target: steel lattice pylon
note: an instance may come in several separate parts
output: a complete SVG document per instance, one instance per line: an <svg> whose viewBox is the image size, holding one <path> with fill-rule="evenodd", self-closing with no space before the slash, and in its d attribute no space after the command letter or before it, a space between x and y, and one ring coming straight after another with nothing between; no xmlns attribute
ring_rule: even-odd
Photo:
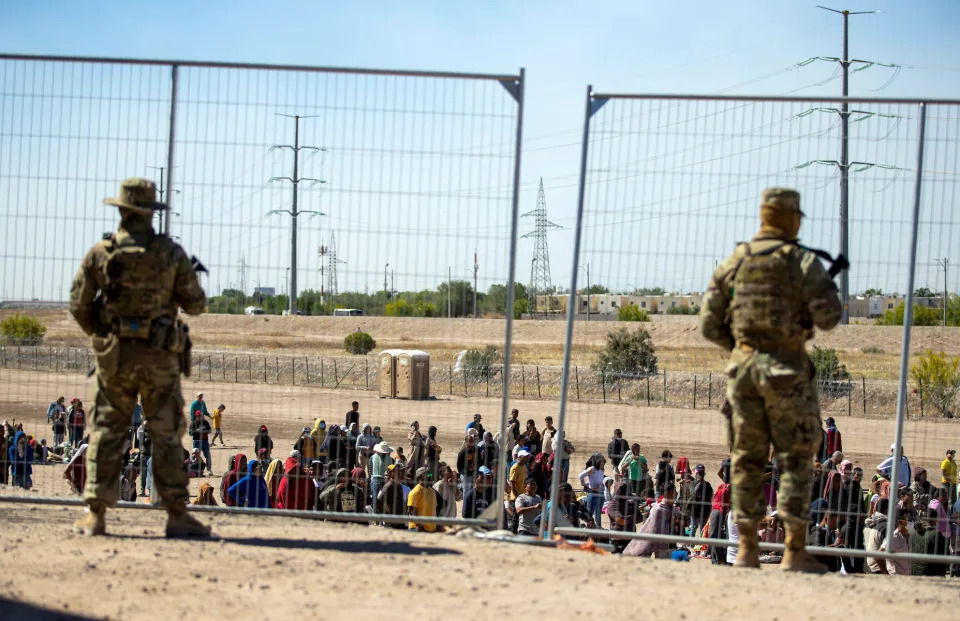
<svg viewBox="0 0 960 621"><path fill-rule="evenodd" d="M522 217L534 216L535 230L524 235L521 238L534 237L535 241L534 255L531 264L531 271L530 284L527 292L528 300L528 313L533 314L543 314L549 310L549 305L543 308L538 308L537 295L547 295L553 293L547 236L548 229L562 228L547 219L545 196L542 178L540 180L536 206L534 210L523 215Z"/></svg>
<svg viewBox="0 0 960 621"><path fill-rule="evenodd" d="M338 259L335 238L335 234L331 231L328 256L328 279L327 288L329 296L336 296L338 293L337 268L337 264L344 264L347 262Z"/></svg>

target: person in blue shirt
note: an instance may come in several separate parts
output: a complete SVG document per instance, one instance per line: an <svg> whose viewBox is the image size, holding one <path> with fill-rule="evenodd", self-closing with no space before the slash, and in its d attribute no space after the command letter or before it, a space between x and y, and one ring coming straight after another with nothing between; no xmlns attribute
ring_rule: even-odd
<svg viewBox="0 0 960 621"><path fill-rule="evenodd" d="M266 483L262 475L262 468L260 462L256 460L250 460L247 465L248 474L227 489L228 496L235 502L237 507L270 508L269 494Z"/></svg>
<svg viewBox="0 0 960 621"><path fill-rule="evenodd" d="M472 421L466 425L466 430L468 431L471 429L476 429L479 438L483 438L485 430L481 423L482 417L480 413L475 413Z"/></svg>
<svg viewBox="0 0 960 621"><path fill-rule="evenodd" d="M47 422L50 423L53 421L54 415L58 412L65 416L66 414L66 408L64 404L65 400L65 396L60 396L56 401L50 404L47 411Z"/></svg>
<svg viewBox="0 0 960 621"><path fill-rule="evenodd" d="M138 401L133 410L132 415L132 429L135 430L140 426L143 419L143 411L142 406L139 401Z"/></svg>

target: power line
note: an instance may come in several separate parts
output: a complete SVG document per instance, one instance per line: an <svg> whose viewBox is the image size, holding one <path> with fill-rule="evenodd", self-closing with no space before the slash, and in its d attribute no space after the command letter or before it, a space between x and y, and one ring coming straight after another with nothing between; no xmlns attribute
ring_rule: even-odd
<svg viewBox="0 0 960 621"><path fill-rule="evenodd" d="M311 116L277 114L277 115L295 119L294 145L274 145L270 150L288 148L292 150L294 155L293 173L291 177L270 177L269 182L286 180L291 182L293 186L292 206L291 210L281 209L269 210L268 215L278 213L288 213L291 217L291 250L289 292L289 314L294 315L296 311L297 287L297 231L298 217L303 214L323 215L320 211L304 210L298 211L299 182L308 180L312 185L326 183L322 179L299 177L299 151L306 149L315 152L325 150L319 147L299 145L299 119L304 118L316 118Z"/></svg>

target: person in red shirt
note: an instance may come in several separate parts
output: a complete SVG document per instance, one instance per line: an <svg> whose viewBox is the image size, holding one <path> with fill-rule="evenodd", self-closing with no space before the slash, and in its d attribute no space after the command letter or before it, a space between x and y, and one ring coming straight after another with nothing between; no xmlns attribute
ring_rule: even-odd
<svg viewBox="0 0 960 621"><path fill-rule="evenodd" d="M834 418L829 417L825 420L827 441L827 448L826 452L828 455L832 455L836 452L843 452L841 434L839 430L837 429Z"/></svg>
<svg viewBox="0 0 960 621"><path fill-rule="evenodd" d="M291 510L309 510L313 508L315 500L316 488L311 478L299 463L297 457L288 457L284 463L284 474L279 484L277 494L277 508Z"/></svg>

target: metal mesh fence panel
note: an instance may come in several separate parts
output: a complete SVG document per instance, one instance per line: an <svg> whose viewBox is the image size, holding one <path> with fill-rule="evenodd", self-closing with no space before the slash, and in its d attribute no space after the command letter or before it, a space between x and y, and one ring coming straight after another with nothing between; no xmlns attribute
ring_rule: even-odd
<svg viewBox="0 0 960 621"><path fill-rule="evenodd" d="M510 344L506 326L516 233L516 195L523 75L492 75L150 61L3 56L0 60L0 195L3 250L0 320L28 317L47 328L43 335L5 333L0 360L0 409L13 437L21 424L36 461L16 468L6 459L1 497L77 498L85 473L77 454L95 428L93 362L85 337L66 310L71 284L86 250L119 222L115 208L101 204L129 176L156 180L159 200L170 205L153 222L210 270L199 277L207 295L207 313L187 319L194 344L191 376L184 380L184 464L193 501L207 484L219 505L238 502L227 488L247 473L234 471L242 454L249 463L260 459L274 509L280 505L280 483L297 494L283 508L346 511L385 510L376 498L386 485L386 461L398 463L389 511L406 514L405 497L417 484L418 468L429 467L429 484L447 501L442 517L476 517L476 494L472 511L463 512L463 495L477 484L479 435L463 453L466 426L478 412L492 434L499 434L504 397L501 382ZM132 412L119 485L123 499L146 503L152 492L147 445L152 413ZM355 501L321 493L334 487L341 466L356 487ZM498 452L491 451L483 495L495 494ZM395 350L397 381L385 383L382 350ZM457 364L462 350L492 351L489 362Z"/></svg>
<svg viewBox="0 0 960 621"><path fill-rule="evenodd" d="M565 407L561 405L565 438L575 447L567 477L596 527L681 537L702 534L727 538L725 485L720 464L729 454L727 420L717 411L726 394L727 354L701 337L696 316L710 276L737 243L757 234L761 189L780 185L799 189L805 214L800 233L802 244L836 253L844 226L849 229L849 324L815 336L812 345L821 415L841 433L830 433L830 449L843 452L832 465L826 447L818 456L812 500L818 525L827 512L839 514L839 525L813 527L810 539L824 545L838 536L861 549L880 495L898 496L871 479L885 473L897 416L901 327L910 271L911 223L917 182L922 184L915 322L920 325L909 348L911 368L917 368L923 351L945 352L947 364L959 353L956 338L951 317L956 280L935 282L954 247L957 223L945 207L955 194L956 102L938 102L928 107L939 123L928 126L923 146L939 163L928 163L918 181L919 101L850 101L849 163L840 161L841 102L780 98L631 96L589 94L586 113L581 209L571 284L574 293L551 296L572 323ZM952 422L935 408L934 387L912 377L906 384L904 450L913 466L935 474L937 488ZM777 507L778 470L770 463L764 488L770 512ZM677 487L676 509L657 513L667 485ZM782 525L768 517L764 541L782 541ZM932 518L910 510L910 528L922 534ZM849 205L845 223L841 217L841 177L849 181ZM701 541L689 540L694 554L711 555ZM944 513L939 527L952 538L957 522L946 527ZM862 571L862 563L850 557L844 568ZM847 475L831 474L843 462ZM586 527L588 516L581 516L576 525ZM714 561L726 555L713 549Z"/></svg>

